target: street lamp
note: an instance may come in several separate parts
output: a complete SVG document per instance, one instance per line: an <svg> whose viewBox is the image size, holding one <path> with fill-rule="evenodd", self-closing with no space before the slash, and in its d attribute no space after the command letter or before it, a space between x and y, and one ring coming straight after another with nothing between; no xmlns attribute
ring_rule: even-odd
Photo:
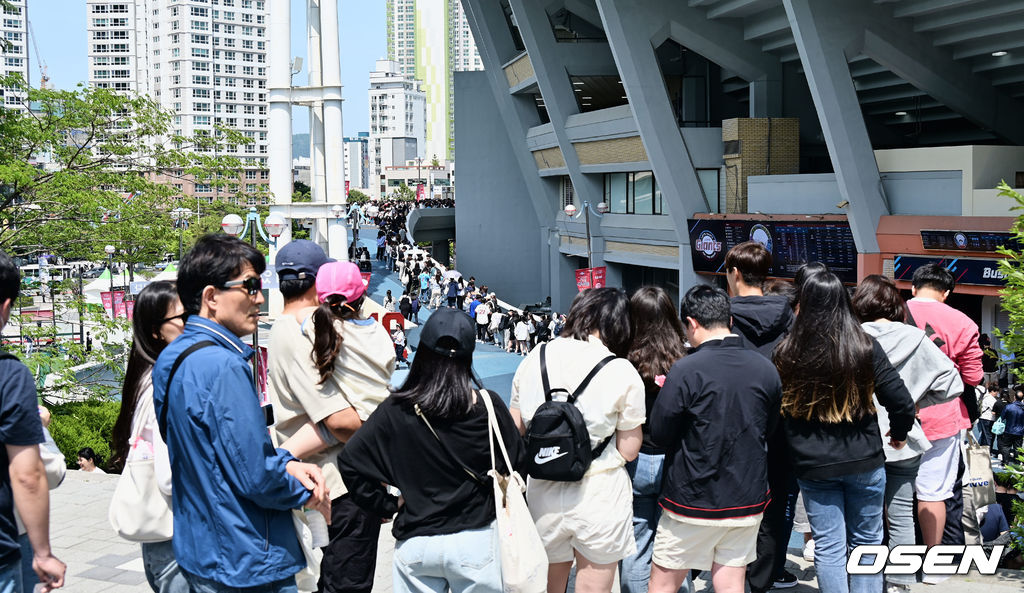
<svg viewBox="0 0 1024 593"><path fill-rule="evenodd" d="M567 204L563 210L567 217L574 218L586 214L585 219L585 224L587 243L587 248L588 268L593 268L592 253L592 239L590 227L590 217L588 212L600 218L607 212L608 208L605 202L598 203L596 207L592 206L589 201L584 201L582 205L582 210L578 212L576 206L571 203Z"/></svg>
<svg viewBox="0 0 1024 593"><path fill-rule="evenodd" d="M188 218L192 215L191 210L183 207L179 207L171 210L171 216L174 221L175 227L179 229L179 263L183 255L183 247L182 243L183 229L188 226Z"/></svg>
<svg viewBox="0 0 1024 593"><path fill-rule="evenodd" d="M278 213L270 213L261 226L259 213L255 207L250 207L245 220L235 214L229 214L223 217L221 227L225 233L243 240L248 236L250 245L256 247L256 233L267 243L276 247L277 238L288 228L288 220ZM252 335L252 347L257 353L253 360L253 378L258 390L259 386L259 375L258 368L260 361L258 338L258 323Z"/></svg>
<svg viewBox="0 0 1024 593"><path fill-rule="evenodd" d="M104 249L104 250L107 255L107 267L110 274L110 290L113 294L114 286L114 272L112 268L112 262L113 256L117 249L112 245L107 244Z"/></svg>

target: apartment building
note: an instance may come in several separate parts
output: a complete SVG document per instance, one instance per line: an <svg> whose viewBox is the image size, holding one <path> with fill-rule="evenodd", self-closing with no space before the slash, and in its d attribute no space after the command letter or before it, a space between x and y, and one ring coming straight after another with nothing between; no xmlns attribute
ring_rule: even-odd
<svg viewBox="0 0 1024 593"><path fill-rule="evenodd" d="M2 9L2 22L0 22L0 36L5 44L0 49L3 59L3 67L0 71L3 75L18 74L25 80L29 81L29 56L28 49L30 41L28 37L26 0L9 0L10 6ZM23 104L24 93L4 88L0 90L4 107L10 109L26 109Z"/></svg>
<svg viewBox="0 0 1024 593"><path fill-rule="evenodd" d="M267 180L267 28L268 0L87 0L89 84L94 87L149 95L165 109L173 110L173 132L185 136L214 134L216 124L234 128L252 140L248 144L227 145L224 154L241 159L245 166L237 184L224 188L179 179L173 182L184 194L208 201L233 195L238 192L265 193Z"/></svg>
<svg viewBox="0 0 1024 593"><path fill-rule="evenodd" d="M390 60L378 60L374 71L370 73L369 105L370 113L370 125L368 151L369 187L372 196L380 196L382 172L388 167L403 164L410 160L427 157L425 151L426 97L418 81L400 73L398 63Z"/></svg>

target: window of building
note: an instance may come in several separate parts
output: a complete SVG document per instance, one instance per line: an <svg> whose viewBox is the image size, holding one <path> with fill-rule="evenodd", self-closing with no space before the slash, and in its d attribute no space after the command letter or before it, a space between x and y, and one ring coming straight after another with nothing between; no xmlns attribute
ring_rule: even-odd
<svg viewBox="0 0 1024 593"><path fill-rule="evenodd" d="M644 214L648 215L663 214L663 206L661 192L657 185L652 172L648 171L626 173L608 173L604 175L604 201L608 207L610 213L621 214Z"/></svg>
<svg viewBox="0 0 1024 593"><path fill-rule="evenodd" d="M571 180L568 176L562 176L560 186L560 205L563 210L568 204L574 204L574 189Z"/></svg>

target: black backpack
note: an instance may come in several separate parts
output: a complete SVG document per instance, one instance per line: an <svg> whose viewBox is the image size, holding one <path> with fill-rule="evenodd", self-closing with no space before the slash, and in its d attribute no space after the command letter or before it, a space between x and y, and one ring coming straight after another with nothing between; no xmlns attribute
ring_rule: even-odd
<svg viewBox="0 0 1024 593"><path fill-rule="evenodd" d="M533 478L554 481L578 481L583 477L593 459L598 458L611 440L611 435L591 450L589 433L582 414L575 403L597 373L616 357L611 355L599 362L572 393L563 388L551 388L548 377L545 353L546 344L540 344L540 362L545 401L536 411L527 429L525 437L526 453L526 473ZM566 401L554 400L553 395L560 392L566 395Z"/></svg>

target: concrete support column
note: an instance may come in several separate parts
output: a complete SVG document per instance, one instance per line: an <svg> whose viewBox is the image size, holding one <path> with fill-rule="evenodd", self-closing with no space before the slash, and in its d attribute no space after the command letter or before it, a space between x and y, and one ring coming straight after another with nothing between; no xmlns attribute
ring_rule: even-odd
<svg viewBox="0 0 1024 593"><path fill-rule="evenodd" d="M325 93L323 108L325 172L328 184L326 194L326 202L333 204L343 204L346 200L344 189L344 171L342 101L340 94L329 91ZM341 74L338 14L338 0L320 0L322 76L322 82L326 90L341 86Z"/></svg>
<svg viewBox="0 0 1024 593"><path fill-rule="evenodd" d="M681 252L690 250L690 244L686 220L695 213L708 211L707 204L687 147L675 118L652 41L652 35L662 25L656 21L657 14L647 11L639 11L636 4L627 0L596 0L608 40L630 104L657 183L661 187L666 209L676 229ZM688 286L698 281L690 266L680 268L680 286Z"/></svg>
<svg viewBox="0 0 1024 593"><path fill-rule="evenodd" d="M315 203L326 203L327 194L323 100L319 97L310 104L310 157L311 201ZM321 0L307 0L307 9L308 37L307 44L308 66L308 86L314 88L323 86L322 48L321 35L322 28L321 13ZM311 240L322 244L326 238L327 229L324 221L316 221L311 229Z"/></svg>
<svg viewBox="0 0 1024 593"><path fill-rule="evenodd" d="M292 128L290 90L291 84L290 35L290 0L269 0L268 39L268 103L268 157L269 191L275 204L290 204L292 193ZM290 224L275 243L271 244L269 262L276 263L276 251L292 240ZM268 308L271 315L276 315L284 305L279 291L271 290Z"/></svg>
<svg viewBox="0 0 1024 593"><path fill-rule="evenodd" d="M858 251L862 254L879 252L876 234L879 217L890 213L881 183L877 165L849 68L845 49L860 33L860 27L828 14L832 5L811 0L783 0L836 175L840 192L848 203L848 218Z"/></svg>

